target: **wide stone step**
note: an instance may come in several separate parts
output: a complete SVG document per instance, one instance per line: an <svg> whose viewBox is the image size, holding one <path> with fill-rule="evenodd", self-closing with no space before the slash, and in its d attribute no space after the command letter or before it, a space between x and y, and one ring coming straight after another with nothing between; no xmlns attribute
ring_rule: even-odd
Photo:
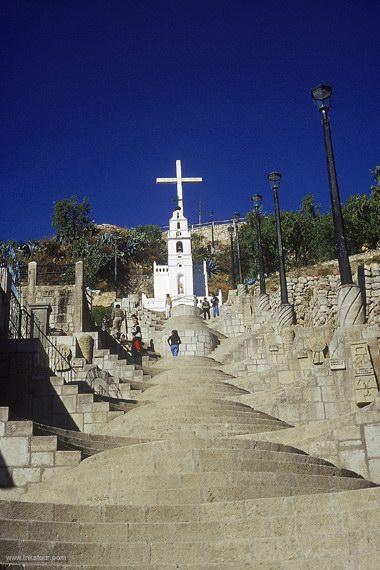
<svg viewBox="0 0 380 570"><path fill-rule="evenodd" d="M126 489L125 496L130 497L143 497L144 501L148 499L147 492L156 491L160 493L165 490L178 490L182 491L200 489L217 490L220 500L231 500L223 495L223 490L233 488L240 492L246 492L246 489L253 485L258 497L271 496L273 491L282 495L291 495L302 492L306 494L318 492L323 492L345 488L368 488L368 484L361 480L352 482L350 478L340 477L339 478L328 476L322 478L317 475L301 475L296 473L260 472L237 471L228 473L211 471L211 472L182 473L177 475L173 474L160 474L154 475L141 473L139 477L125 475L125 485Z"/></svg>
<svg viewBox="0 0 380 570"><path fill-rule="evenodd" d="M368 483L360 479L344 477L298 476L294 475L290 476L263 471L256 476L252 476L242 483L239 479L234 483L219 486L210 482L206 485L190 486L186 485L174 487L150 488L129 487L125 481L125 487L120 490L116 496L107 499L108 504L129 505L171 505L227 502L272 497L287 497L299 494L308 495L315 493L325 493L368 488ZM102 488L94 491L93 495L98 501L108 491ZM121 485L123 479L115 477L114 484ZM189 475L189 481L196 482L195 475L191 480ZM89 484L94 485L93 480L89 479Z"/></svg>
<svg viewBox="0 0 380 570"><path fill-rule="evenodd" d="M193 455L197 457L197 460L206 458L219 459L233 461L239 460L242 461L270 461L276 463L307 464L311 464L331 466L335 467L330 463L322 459L308 455L291 452L266 449L252 448L247 447L243 448L227 448L222 445L218 446L218 439L206 448L199 448L193 447Z"/></svg>
<svg viewBox="0 0 380 570"><path fill-rule="evenodd" d="M256 434L266 432L277 431L288 427L276 424L261 423L254 426L247 426L247 424L238 425L238 424L227 426L223 424L204 425L195 423L193 424L180 426L176 425L172 426L165 425L161 427L154 426L135 426L128 429L128 437L135 437L159 439L171 438L176 434L189 434L200 437L224 438L234 436Z"/></svg>
<svg viewBox="0 0 380 570"><path fill-rule="evenodd" d="M91 434L47 426L46 425L34 423L32 432L36 435L53 435L57 437L58 441L58 449L81 450L84 456L89 456L103 451L107 449L129 445L144 443L145 439L139 438L117 437L112 437L104 435Z"/></svg>
<svg viewBox="0 0 380 570"><path fill-rule="evenodd" d="M9 437L28 436L33 435L33 422L26 420L8 420L5 424L5 436Z"/></svg>
<svg viewBox="0 0 380 570"><path fill-rule="evenodd" d="M128 421L128 428L132 429L139 428L155 429L176 428L179 430L192 428L193 426L213 430L217 430L218 428L241 429L248 433L254 432L265 427L277 429L292 427L280 421L273 420L259 419L252 423L242 423L238 421L223 421L223 418L214 418L214 420L206 422L204 417L198 417L200 418L189 419L182 422L178 419L172 421L169 417L165 422L165 418L159 421L155 422L152 419L152 426L148 422L146 426L137 424L134 417L133 423Z"/></svg>
<svg viewBox="0 0 380 570"><path fill-rule="evenodd" d="M292 525L287 526L285 519L277 520L271 512L254 520L231 520L227 525L221 521L156 523L52 522L4 519L0 521L0 535L2 539L15 540L42 540L48 542L53 541L83 543L100 541L107 544L133 542L137 541L178 543L192 541L207 542L219 542L227 532L229 540L249 539L253 536L257 538L268 538L276 532L282 536L295 536L300 530L305 535L319 536L320 541L327 534L337 532L338 517L334 516L327 520L318 515L309 517L310 525L307 527L305 518L300 517L297 521L297 529ZM380 515L369 517L366 512L368 521L367 530L371 528L376 535Z"/></svg>
<svg viewBox="0 0 380 570"><path fill-rule="evenodd" d="M156 411L156 415L161 415L164 413L170 414L170 417L191 417L195 415L207 415L211 417L227 417L246 420L247 419L263 419L281 421L281 420L263 412L258 411L252 408L250 409L238 409L226 406L208 406L204 405L197 406L193 404L187 406L185 402L176 401L174 405L168 400L165 405L157 404Z"/></svg>
<svg viewBox="0 0 380 570"><path fill-rule="evenodd" d="M323 521L328 520L339 512L342 516L343 523L350 516L356 518L358 510L369 514L365 516L379 516L379 493L377 487L352 491L348 493L337 493L310 495L305 504L305 497L290 497L279 500L275 498L251 499L244 499L240 501L222 502L211 502L200 505L184 505L180 504L168 506L146 505L142 506L122 505L109 505L63 504L51 502L0 501L0 517L24 520L103 522L146 522L150 523L204 521L223 520L228 521L237 519L254 520L266 513L275 513L275 518L280 517L288 518L292 512L310 518L312 513L322 517Z"/></svg>
<svg viewBox="0 0 380 570"><path fill-rule="evenodd" d="M275 568L281 568L281 570L313 570L316 568L334 568L334 570L345 570L348 568L364 570L373 570L375 562L377 568L380 562L380 557L373 553L367 554L364 552L358 555L352 553L343 559L341 554L318 557L311 556L307 558L292 558L288 560L284 560ZM171 563L167 562L162 564L142 564L128 563L128 569L144 569L149 568L153 570L166 570L182 568L182 569L199 570L211 569L224 570L236 570L238 562L198 563L190 563L179 566L178 563ZM260 560L243 566L249 568L255 568L259 566L260 570L274 570L273 562ZM100 570L104 570L104 565L88 564L82 564L70 564L69 567L75 569ZM66 567L61 564L56 564L52 562L48 567L54 569L61 569ZM46 566L33 564L33 570L45 570ZM120 564L107 564L107 568L120 569Z"/></svg>
<svg viewBox="0 0 380 570"><path fill-rule="evenodd" d="M216 565L230 562L240 565L263 568L262 563L276 563L286 568L282 563L290 561L295 569L294 560L308 563L308 547L311 556L318 556L327 551L329 555L344 561L349 559L354 551L353 538L360 538L360 534L344 533L338 529L334 533L323 538L319 536L320 546L313 551L310 547L318 542L309 534L304 535L297 541L282 536L272 537L260 537L252 536L235 541L223 536L219 541L210 541L206 537L199 541L173 541L169 543L136 541L125 543L102 543L90 541L85 544L74 541L63 542L32 540L20 541L16 540L0 540L2 560L6 561L7 557L20 555L48 557L47 566L52 557L64 557L67 564L94 564L107 566L112 565L138 564L149 567L159 564L174 564L187 566L189 562L202 565L211 564ZM364 551L367 556L371 551L375 562L378 555L375 541L371 542Z"/></svg>
<svg viewBox="0 0 380 570"><path fill-rule="evenodd" d="M156 426L175 425L205 424L206 423L211 426L215 424L246 426L276 425L288 427L292 427L290 425L274 418L258 416L240 416L236 417L232 415L217 415L197 414L194 412L191 414L186 415L186 414L177 416L176 411L172 414L168 413L167 420L163 417L165 414L159 415L155 414L148 418L147 425L152 424ZM134 418L129 425L133 425L132 421L136 422L139 418Z"/></svg>
<svg viewBox="0 0 380 570"><path fill-rule="evenodd" d="M304 456L308 455L306 452L291 446L280 443L276 443L263 440L240 439L225 439L221 438L215 439L200 439L202 438L194 439L190 438L186 440L187 444L192 446L192 449L208 448L213 449L222 447L222 449L239 449L266 450L271 451L293 453ZM184 447L183 439L180 446Z"/></svg>

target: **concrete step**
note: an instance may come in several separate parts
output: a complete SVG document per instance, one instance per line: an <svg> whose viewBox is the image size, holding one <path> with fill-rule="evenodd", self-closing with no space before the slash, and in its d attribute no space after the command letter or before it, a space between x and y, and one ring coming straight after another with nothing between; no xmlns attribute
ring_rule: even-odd
<svg viewBox="0 0 380 570"><path fill-rule="evenodd" d="M102 348L103 349L97 348L99 349L94 349L94 351L93 355L95 358L98 357L103 357L111 353L110 352L110 351L111 350Z"/></svg>
<svg viewBox="0 0 380 570"><path fill-rule="evenodd" d="M7 407L0 407L0 420L1 422L5 422L8 421L9 413L9 408Z"/></svg>
<svg viewBox="0 0 380 570"><path fill-rule="evenodd" d="M34 424L34 432L40 434L46 435L48 434L58 438L58 449L62 449L79 450L85 457L99 453L107 449L111 449L120 446L133 445L144 442L141 438L113 437L85 433L42 425L43 424Z"/></svg>
<svg viewBox="0 0 380 570"><path fill-rule="evenodd" d="M117 418L118 417L123 416L125 412L123 411L109 411L107 414L107 420L108 422L113 420Z"/></svg>
<svg viewBox="0 0 380 570"><path fill-rule="evenodd" d="M89 541L93 542L100 541L110 544L144 541L151 543L169 542L179 543L192 541L205 542L219 542L226 533L226 526L224 522L218 521L201 521L161 523L71 522L31 521L4 519L0 521L0 535L3 539L34 540L55 541L58 537L61 542L76 542L84 545ZM248 539L253 536L257 538L268 538L274 532L274 518L268 514L254 521L241 519L231 520L228 525L228 540ZM321 517L311 515L309 533L305 532L306 536L312 534L321 540L325 535L321 523ZM376 525L379 521L379 516L368 517L372 513L366 513L372 531L376 533ZM337 529L334 529L335 517L332 522L328 520L324 521L326 533L336 533ZM283 524L282 536L295 536L294 528L287 528Z"/></svg>
<svg viewBox="0 0 380 570"><path fill-rule="evenodd" d="M0 500L0 517L4 518L21 520L103 522L157 523L223 520L227 521L239 519L250 520L259 520L263 515L271 518L288 517L292 512L300 516L310 519L312 515L321 517L322 530L324 522L337 515L337 509L342 516L342 524L350 517L357 518L357 512L363 512L363 518L370 516L379 517L379 491L376 487L348 492L310 495L305 506L305 497L290 497L280 500L276 498L254 499L247 499L231 502L211 502L201 505L178 505L166 506L146 505L142 506L122 505L104 505L72 504L62 504L51 502L29 502L17 500L12 501Z"/></svg>
<svg viewBox="0 0 380 570"><path fill-rule="evenodd" d="M61 388L61 395L63 396L70 395L74 395L78 394L79 390L78 386L74 384L66 384L68 385L63 385Z"/></svg>
<svg viewBox="0 0 380 570"><path fill-rule="evenodd" d="M22 436L31 436L33 433L33 421L10 420L5 423L5 436L15 436L13 437Z"/></svg>
<svg viewBox="0 0 380 570"><path fill-rule="evenodd" d="M93 407L93 412L109 412L110 410L109 403L107 402L100 402L94 401L93 404L92 409Z"/></svg>
<svg viewBox="0 0 380 570"><path fill-rule="evenodd" d="M52 386L63 386L65 383L65 381L63 377L59 376L51 376L50 378L49 376L49 381ZM43 379L46 380L45 376Z"/></svg>
<svg viewBox="0 0 380 570"><path fill-rule="evenodd" d="M14 556L21 552L25 556L46 556L47 551L49 557L64 557L71 566L77 564L118 565L123 566L128 559L128 567L132 564L148 567L160 564L175 564L180 567L189 563L203 565L211 564L216 565L231 563L242 565L252 564L263 569L263 564L272 563L265 568L273 568L273 563L280 564L283 568L283 562L289 561L294 565L287 567L300 568L292 562L299 559L303 563L310 563L310 555L305 554L304 548L313 556L321 559L319 555L325 550L333 557L348 560L355 551L349 533L337 532L322 539L318 536L319 543L324 543L314 550L310 550L318 542L308 533L298 542L282 536L266 538L253 536L232 540L222 535L221 540L213 541L204 538L198 541L171 541L170 545L156 542L131 541L127 543L120 543L117 548L116 543L89 541L84 545L76 541L63 542L35 540L0 540L2 561L6 561L8 556ZM361 547L366 555L372 553L375 560L379 558L374 541L365 549ZM357 533L358 539L361 533Z"/></svg>

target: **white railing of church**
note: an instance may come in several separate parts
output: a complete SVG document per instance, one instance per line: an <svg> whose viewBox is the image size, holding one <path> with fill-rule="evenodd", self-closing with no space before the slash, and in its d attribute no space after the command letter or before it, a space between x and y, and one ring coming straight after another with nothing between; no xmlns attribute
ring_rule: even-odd
<svg viewBox="0 0 380 570"><path fill-rule="evenodd" d="M192 231L194 228L211 227L213 222L209 221L207 222L191 224L191 229ZM214 221L214 226L219 225L223 225L232 224L234 223L232 219L226 219L228 220L224 220ZM246 218L240 218L238 223L242 223L246 222ZM170 226L161 226L161 230L168 230Z"/></svg>

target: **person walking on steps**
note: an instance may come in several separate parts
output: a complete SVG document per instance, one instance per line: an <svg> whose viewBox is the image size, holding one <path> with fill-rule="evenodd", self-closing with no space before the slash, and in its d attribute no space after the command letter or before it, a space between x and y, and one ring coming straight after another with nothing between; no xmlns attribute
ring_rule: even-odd
<svg viewBox="0 0 380 570"><path fill-rule="evenodd" d="M201 306L203 314L203 317L206 321L206 318L210 319L210 304L206 297L205 296Z"/></svg>
<svg viewBox="0 0 380 570"><path fill-rule="evenodd" d="M213 309L213 318L219 317L219 298L214 294L211 300L211 304Z"/></svg>
<svg viewBox="0 0 380 570"><path fill-rule="evenodd" d="M125 317L124 311L120 308L120 304L116 304L112 311L113 327L113 334L115 338L119 339L121 334L121 330L122 322L124 321Z"/></svg>
<svg viewBox="0 0 380 570"><path fill-rule="evenodd" d="M177 330L172 330L171 333L170 337L168 339L168 343L170 347L171 351L173 357L177 357L179 353L179 345L181 344L181 340L180 338Z"/></svg>
<svg viewBox="0 0 380 570"><path fill-rule="evenodd" d="M142 365L142 335L141 330L137 316L132 316L133 324L131 331L132 335L132 354L134 358L136 363Z"/></svg>
<svg viewBox="0 0 380 570"><path fill-rule="evenodd" d="M171 317L172 301L172 299L169 293L167 295L166 293L165 306L165 318L168 319Z"/></svg>

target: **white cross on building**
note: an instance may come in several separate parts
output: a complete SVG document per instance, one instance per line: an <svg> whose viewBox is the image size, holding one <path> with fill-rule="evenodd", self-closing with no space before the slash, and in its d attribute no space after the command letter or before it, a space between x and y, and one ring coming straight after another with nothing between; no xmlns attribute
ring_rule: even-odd
<svg viewBox="0 0 380 570"><path fill-rule="evenodd" d="M181 160L176 160L176 178L156 178L156 183L173 183L177 185L177 198L178 206L183 213L183 192L182 183L186 182L187 183L198 183L204 180L200 177L182 177L182 171Z"/></svg>

